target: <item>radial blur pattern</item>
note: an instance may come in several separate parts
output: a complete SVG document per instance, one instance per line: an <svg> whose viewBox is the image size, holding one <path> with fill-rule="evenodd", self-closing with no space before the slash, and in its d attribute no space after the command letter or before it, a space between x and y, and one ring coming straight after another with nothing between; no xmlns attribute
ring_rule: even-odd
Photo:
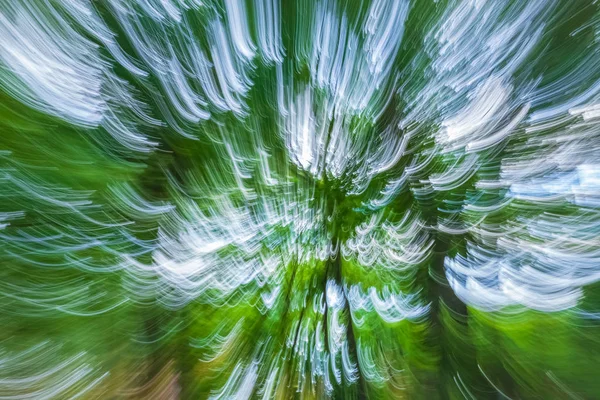
<svg viewBox="0 0 600 400"><path fill-rule="evenodd" d="M600 397L600 3L589 0L0 0L0 399L589 399Z"/></svg>

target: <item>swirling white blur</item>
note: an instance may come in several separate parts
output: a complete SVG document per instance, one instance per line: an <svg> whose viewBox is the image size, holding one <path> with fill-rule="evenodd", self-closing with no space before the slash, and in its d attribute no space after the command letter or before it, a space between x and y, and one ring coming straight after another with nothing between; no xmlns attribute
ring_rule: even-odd
<svg viewBox="0 0 600 400"><path fill-rule="evenodd" d="M443 274L432 281L446 283L467 306L486 312L525 308L549 313L567 310L587 314L579 308L585 287L600 280L600 14L587 23L595 35L584 50L575 53L560 77L532 67L548 48L551 28L574 13L564 3L552 0L509 1L453 0L429 6L439 16L420 35L409 20L417 2L375 0L357 7L327 0L281 4L280 0L222 1L177 0L35 1L16 0L0 5L0 86L7 97L71 129L119 169L80 185L77 176L58 181L62 171L48 172L8 145L0 150L0 196L7 209L0 209L0 248L9 270L37 266L29 278L0 280L3 307L13 320L63 314L98 319L128 307L157 306L165 316L199 304L213 325L206 336L190 334L189 347L204 350L202 363L215 365L228 378L210 391L212 398L268 398L285 392L284 383L302 393L334 393L336 387L363 379L377 387L389 383L401 390L406 381L394 378L404 367L388 358L401 353L391 333L376 342L365 333L403 322L428 323L433 299L416 275L429 268L437 241L462 237L464 250L443 256ZM39 340L13 347L10 337L0 354L0 398L65 398L109 391L110 363L95 363L97 349L65 351L59 339ZM135 180L154 156L181 152L186 167L164 168L166 198L148 198ZM64 161L101 176L102 167L83 158ZM215 149L212 158L184 145L187 141ZM81 271L58 278L44 279L49 270ZM256 311L269 323L259 329L249 322ZM285 13L297 13L293 27L284 26ZM35 214L35 224L22 228L17 222ZM106 289L105 280L118 275L115 291ZM424 207L431 198L442 199L443 207ZM283 363L291 361L296 382L292 380ZM408 206L399 211L392 206L402 198ZM356 225L345 221L350 214L358 215ZM151 239L136 234L154 229ZM347 198L353 205L337 212ZM62 141L58 128L51 140Z"/></svg>

